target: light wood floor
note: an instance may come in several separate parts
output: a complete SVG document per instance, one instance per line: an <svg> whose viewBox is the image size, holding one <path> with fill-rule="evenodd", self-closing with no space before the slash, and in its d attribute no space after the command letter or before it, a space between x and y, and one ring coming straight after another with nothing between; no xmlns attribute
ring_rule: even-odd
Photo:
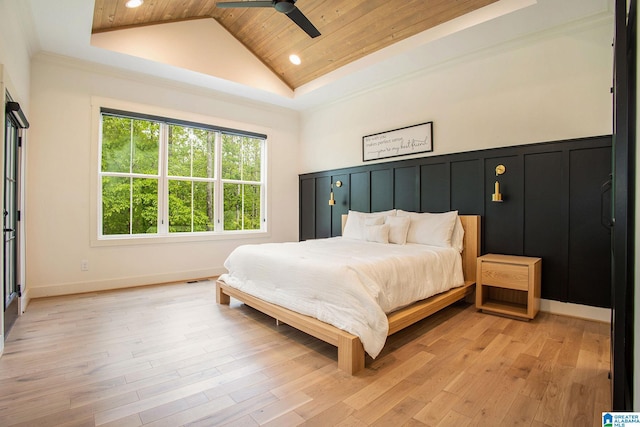
<svg viewBox="0 0 640 427"><path fill-rule="evenodd" d="M367 370L352 378L338 370L336 349L284 325L276 326L274 320L232 300L231 306L215 305L214 282L208 281L34 300L10 333L0 363L0 425L59 426L179 426L183 425L290 426L301 424L316 426L467 426L601 426L601 412L610 409L609 358L609 325L540 313L531 323L480 313L466 303L457 304L389 338L384 351L375 361L367 359Z"/></svg>

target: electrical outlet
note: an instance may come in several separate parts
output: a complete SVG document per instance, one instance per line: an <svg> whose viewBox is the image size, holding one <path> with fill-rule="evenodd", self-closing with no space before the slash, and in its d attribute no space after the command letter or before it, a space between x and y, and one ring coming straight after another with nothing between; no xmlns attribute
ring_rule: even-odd
<svg viewBox="0 0 640 427"><path fill-rule="evenodd" d="M88 271L89 269L89 261L87 260L81 260L81 271Z"/></svg>

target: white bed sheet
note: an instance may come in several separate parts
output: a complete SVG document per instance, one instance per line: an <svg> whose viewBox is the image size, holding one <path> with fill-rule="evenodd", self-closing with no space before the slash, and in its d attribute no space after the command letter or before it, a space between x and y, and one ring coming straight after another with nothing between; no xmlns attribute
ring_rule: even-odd
<svg viewBox="0 0 640 427"><path fill-rule="evenodd" d="M273 243L240 246L232 252L225 262L228 272L219 278L230 286L269 302L318 319L359 337L366 352L375 358L383 348L387 336L388 326L386 314L411 303L464 284L461 255L456 249L414 244L398 245L376 243L337 237L288 243Z"/></svg>

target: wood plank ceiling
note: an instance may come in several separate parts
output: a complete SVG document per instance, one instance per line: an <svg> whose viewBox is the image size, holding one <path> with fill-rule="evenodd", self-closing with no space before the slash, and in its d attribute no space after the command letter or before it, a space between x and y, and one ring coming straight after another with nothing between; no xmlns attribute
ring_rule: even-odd
<svg viewBox="0 0 640 427"><path fill-rule="evenodd" d="M299 0L296 5L322 34L318 37L311 38L287 17L273 8L217 8L215 0L146 0L141 7L134 9L125 8L126 0L95 0L92 33L145 25L200 18L212 18L216 20L253 53L290 87L294 89L354 61L404 39L490 4L499 0ZM288 59L291 52L299 55L303 61L301 65L293 65Z"/></svg>

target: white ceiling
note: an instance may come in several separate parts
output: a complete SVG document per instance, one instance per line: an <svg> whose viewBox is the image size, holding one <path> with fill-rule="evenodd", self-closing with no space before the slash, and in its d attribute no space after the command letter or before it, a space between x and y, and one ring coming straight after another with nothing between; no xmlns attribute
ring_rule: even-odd
<svg viewBox="0 0 640 427"><path fill-rule="evenodd" d="M361 92L470 53L565 24L583 20L612 18L612 0L502 0L477 11L407 39L350 64L305 85L288 94L276 93L227 80L219 77L96 47L90 45L94 0L23 0L21 8L23 28L31 42L32 54L42 52L69 57L197 86L254 100L297 110L303 110Z"/></svg>

